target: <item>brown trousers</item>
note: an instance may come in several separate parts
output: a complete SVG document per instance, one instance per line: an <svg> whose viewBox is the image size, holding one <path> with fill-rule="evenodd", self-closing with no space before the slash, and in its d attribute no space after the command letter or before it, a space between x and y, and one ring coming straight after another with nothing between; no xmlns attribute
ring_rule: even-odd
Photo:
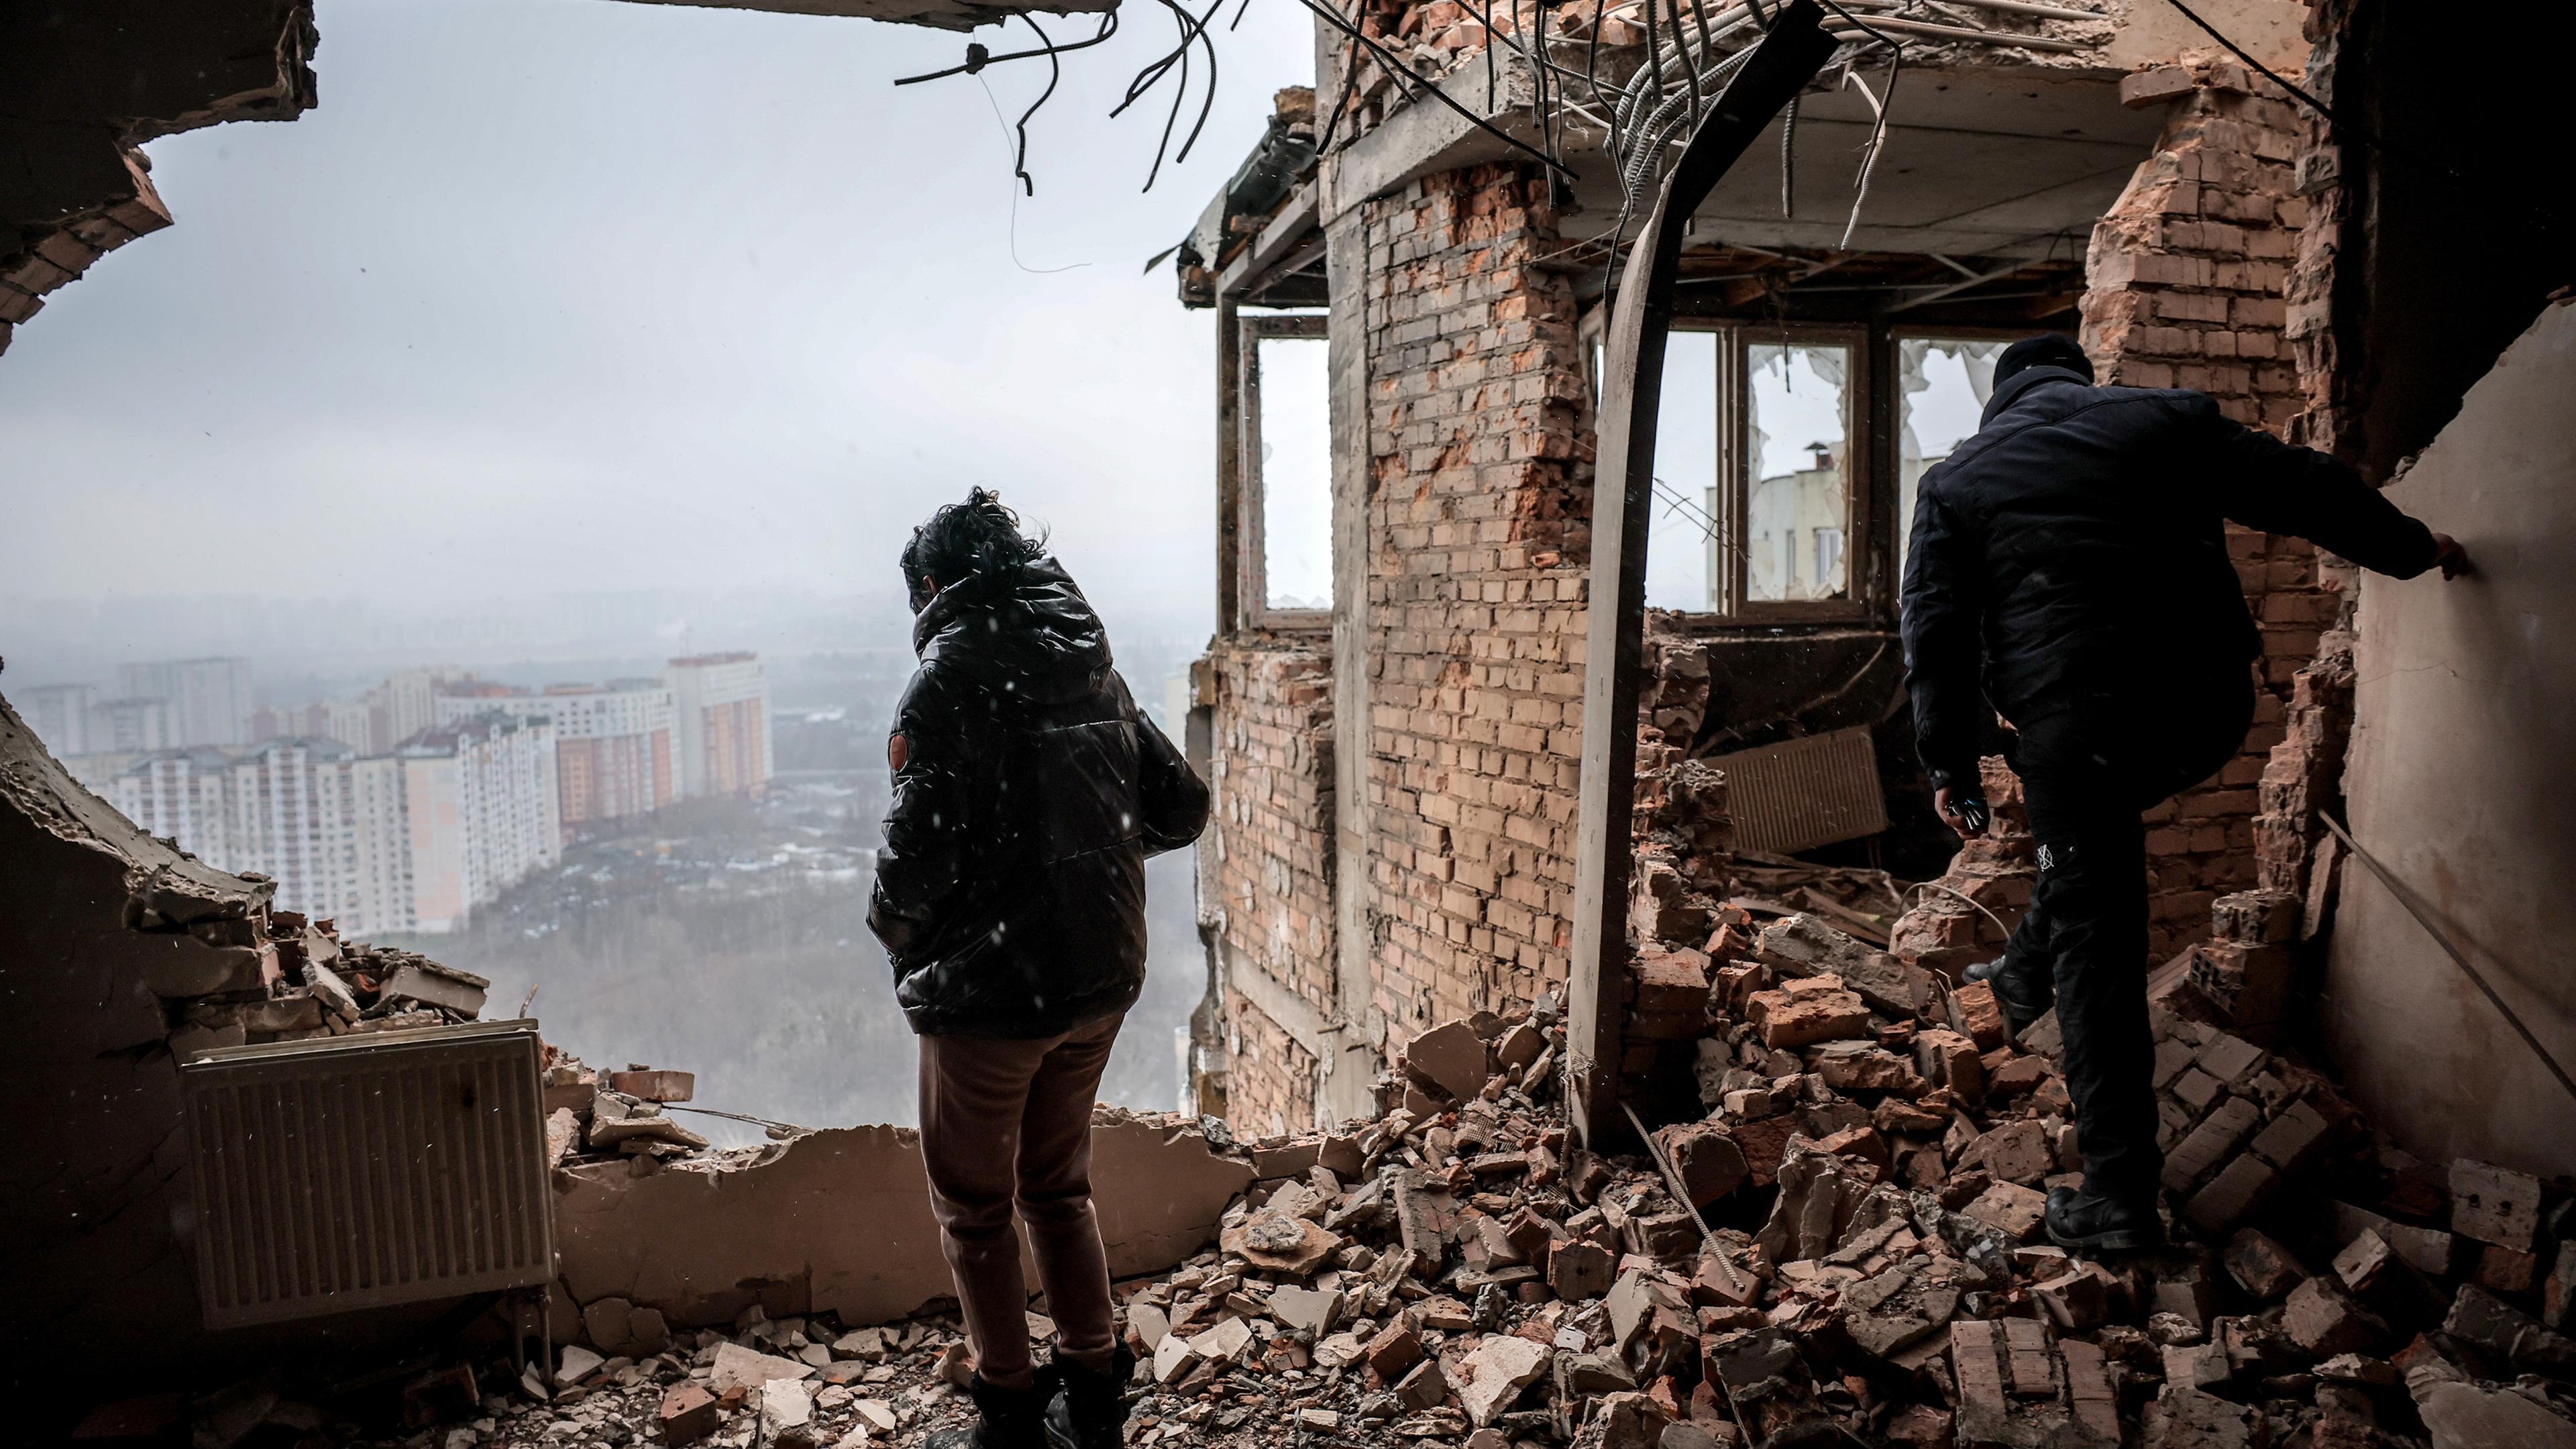
<svg viewBox="0 0 2576 1449"><path fill-rule="evenodd" d="M1115 1344L1109 1276L1089 1184L1091 1111L1122 1016L1114 1015L1062 1036L1026 1040L923 1035L918 1040L921 1138L931 1197L979 1374L999 1387L1022 1388L1034 1381L1026 1314L1028 1298L1014 1216L1015 1201L1064 1356L1094 1368L1107 1367Z"/></svg>

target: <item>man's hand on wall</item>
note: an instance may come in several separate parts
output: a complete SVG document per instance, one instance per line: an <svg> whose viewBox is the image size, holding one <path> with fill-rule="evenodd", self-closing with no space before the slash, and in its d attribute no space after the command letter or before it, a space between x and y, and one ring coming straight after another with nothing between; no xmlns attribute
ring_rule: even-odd
<svg viewBox="0 0 2576 1449"><path fill-rule="evenodd" d="M2453 536L2435 531L2433 535L2436 547L2435 563L2446 580L2455 579L2471 570L2472 564L2463 546Z"/></svg>

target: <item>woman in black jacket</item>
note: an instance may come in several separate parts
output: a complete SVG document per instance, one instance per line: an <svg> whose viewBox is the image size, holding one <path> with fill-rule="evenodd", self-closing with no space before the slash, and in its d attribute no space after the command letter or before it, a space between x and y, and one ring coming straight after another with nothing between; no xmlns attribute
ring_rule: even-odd
<svg viewBox="0 0 2576 1449"><path fill-rule="evenodd" d="M898 1000L920 1040L921 1133L932 1198L975 1358L976 1426L933 1437L933 1449L1022 1449L1050 1439L1067 1449L1118 1444L1124 1415L1119 1391L1133 1365L1114 1333L1107 1269L1088 1184L1090 1110L1120 1021L1142 992L1146 967L1144 858L1192 843L1207 822L1209 792L1166 737L1139 711L1114 668L1102 623L1069 577L990 492L978 488L918 529L902 555L920 664L901 701L888 749L895 785L869 918L896 972ZM1015 1200L1060 1337L1044 1377L1030 1356Z"/></svg>

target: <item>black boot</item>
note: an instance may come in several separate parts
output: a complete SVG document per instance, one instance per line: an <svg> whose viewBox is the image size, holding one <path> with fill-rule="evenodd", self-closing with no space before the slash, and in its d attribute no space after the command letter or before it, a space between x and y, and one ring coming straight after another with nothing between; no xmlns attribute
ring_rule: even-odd
<svg viewBox="0 0 2576 1449"><path fill-rule="evenodd" d="M1047 1438L1044 1426L1049 1387L1043 1379L1030 1389L1007 1389L990 1383L978 1373L970 1381L969 1392L980 1414L974 1425L941 1430L928 1437L923 1449L1043 1449Z"/></svg>
<svg viewBox="0 0 2576 1449"><path fill-rule="evenodd" d="M2134 1199L2119 1199L2067 1185L2049 1190L2044 1217L2048 1236L2059 1248L2119 1251L2154 1248L2164 1245L2165 1235L2153 1191Z"/></svg>
<svg viewBox="0 0 2576 1449"><path fill-rule="evenodd" d="M2015 1036L2054 1007L2054 980L2047 964L2020 961L2009 951L1995 960L1969 965L1962 974L1967 981L1988 983Z"/></svg>
<svg viewBox="0 0 2576 1449"><path fill-rule="evenodd" d="M1044 1424L1050 1449L1115 1449L1124 1443L1123 1430L1128 1411L1124 1395L1137 1359L1122 1340L1114 1346L1111 1365L1104 1371L1092 1371L1058 1353L1052 1370L1062 1390L1048 1405Z"/></svg>

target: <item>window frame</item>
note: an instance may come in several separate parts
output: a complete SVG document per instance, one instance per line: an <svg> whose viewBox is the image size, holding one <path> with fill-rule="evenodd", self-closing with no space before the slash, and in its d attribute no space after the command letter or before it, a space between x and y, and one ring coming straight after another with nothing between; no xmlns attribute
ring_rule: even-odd
<svg viewBox="0 0 2576 1449"><path fill-rule="evenodd" d="M1841 527L1846 581L1844 597L1812 600L1756 600L1746 597L1750 562L1746 546L1717 549L1715 577L1720 580L1715 615L1730 624L1835 623L1864 621L1874 616L1874 571L1871 550L1853 551L1853 540L1870 540L1881 476L1880 433L1872 401L1880 393L1879 361L1869 327L1854 324L1743 322L1715 323L1723 338L1718 349L1718 440L1724 539L1747 540L1756 461L1746 457L1746 432L1751 420L1749 348L1761 344L1840 346L1846 353L1844 458L1845 514Z"/></svg>
<svg viewBox="0 0 2576 1449"><path fill-rule="evenodd" d="M1267 604L1265 517L1266 492L1261 466L1260 342L1273 338L1327 340L1329 315L1322 312L1237 314L1230 337L1235 353L1233 452L1235 535L1236 628L1277 632L1330 632L1332 609L1277 609Z"/></svg>

